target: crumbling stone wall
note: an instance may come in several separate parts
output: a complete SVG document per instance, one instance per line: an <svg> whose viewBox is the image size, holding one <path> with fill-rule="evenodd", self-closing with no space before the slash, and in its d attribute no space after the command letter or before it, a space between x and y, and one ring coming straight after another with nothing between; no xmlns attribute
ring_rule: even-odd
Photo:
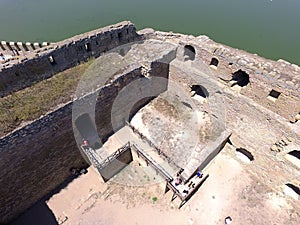
<svg viewBox="0 0 300 225"><path fill-rule="evenodd" d="M300 111L300 68L299 66L280 59L277 61L269 60L254 54L249 53L242 50L232 48L215 42L208 37L203 35L196 37L189 35L178 34L155 31L151 29L145 29L140 32L144 37L156 39L177 44L179 47L177 53L177 60L184 61L184 47L188 45L193 46L195 50L195 58L192 63L202 62L209 66L213 57L218 60L219 65L205 68L201 68L204 73L208 71L209 74L214 74L213 78L217 78L220 83L230 87L232 83L226 81L232 80L232 74L239 70L245 71L249 76L250 80L249 84L241 88L237 94L241 94L262 106L278 114L291 122L295 122L295 117ZM279 92L280 96L274 101L270 101L269 95L272 90Z"/></svg>

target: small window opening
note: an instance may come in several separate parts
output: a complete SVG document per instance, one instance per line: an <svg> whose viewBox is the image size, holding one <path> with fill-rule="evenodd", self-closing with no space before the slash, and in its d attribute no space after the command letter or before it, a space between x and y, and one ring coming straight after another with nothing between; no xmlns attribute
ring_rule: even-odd
<svg viewBox="0 0 300 225"><path fill-rule="evenodd" d="M49 60L51 64L52 65L56 65L57 64L53 56L49 56Z"/></svg>
<svg viewBox="0 0 300 225"><path fill-rule="evenodd" d="M239 153L248 158L248 160L253 161L254 159L254 157L251 152L244 148L238 148L237 147L236 152Z"/></svg>
<svg viewBox="0 0 300 225"><path fill-rule="evenodd" d="M90 43L85 43L85 50L88 52L92 51L91 50Z"/></svg>
<svg viewBox="0 0 300 225"><path fill-rule="evenodd" d="M274 98L278 99L278 97L279 97L281 93L277 91L273 90L272 90L269 95Z"/></svg>
<svg viewBox="0 0 300 225"><path fill-rule="evenodd" d="M300 168L300 151L298 150L293 150L291 151L285 155L285 158L289 161L296 166Z"/></svg>
<svg viewBox="0 0 300 225"><path fill-rule="evenodd" d="M271 90L271 92L269 94L268 99L274 102L278 99L281 93L275 90Z"/></svg>
<svg viewBox="0 0 300 225"><path fill-rule="evenodd" d="M193 96L198 95L204 98L210 97L209 96L209 94L206 88L200 85L192 85L191 88L192 97L195 97Z"/></svg>
<svg viewBox="0 0 300 225"><path fill-rule="evenodd" d="M298 195L300 195L300 191L299 187L296 186L296 185L289 183L287 183L286 186L290 188Z"/></svg>
<svg viewBox="0 0 300 225"><path fill-rule="evenodd" d="M119 32L118 35L119 40L120 40L124 37L123 36L122 32Z"/></svg>
<svg viewBox="0 0 300 225"><path fill-rule="evenodd" d="M231 86L232 87L236 85L240 86L241 87L247 86L249 84L250 80L249 75L245 72L241 70L239 70L235 72L232 75L232 81L234 81Z"/></svg>
<svg viewBox="0 0 300 225"><path fill-rule="evenodd" d="M212 66L213 66L217 67L219 63L219 60L216 58L212 58L210 64Z"/></svg>
<svg viewBox="0 0 300 225"><path fill-rule="evenodd" d="M185 45L184 50L184 61L193 60L195 59L195 53L196 55L195 48L193 46L189 45Z"/></svg>
<svg viewBox="0 0 300 225"><path fill-rule="evenodd" d="M288 154L294 157L295 157L300 160L300 151L296 150L294 150L288 153Z"/></svg>

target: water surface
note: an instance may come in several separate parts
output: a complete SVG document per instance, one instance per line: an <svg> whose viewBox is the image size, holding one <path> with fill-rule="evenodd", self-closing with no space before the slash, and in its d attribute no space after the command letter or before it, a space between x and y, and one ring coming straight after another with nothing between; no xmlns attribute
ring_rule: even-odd
<svg viewBox="0 0 300 225"><path fill-rule="evenodd" d="M298 42L300 38L300 0L187 0L153 0L149 1L143 0L50 0L0 0L0 40L27 41L58 41L77 34L124 20L130 20L140 29L147 27L151 27L158 30L170 31L196 35L204 34L218 42L255 53L265 57L277 60L281 58L300 65L300 46Z"/></svg>

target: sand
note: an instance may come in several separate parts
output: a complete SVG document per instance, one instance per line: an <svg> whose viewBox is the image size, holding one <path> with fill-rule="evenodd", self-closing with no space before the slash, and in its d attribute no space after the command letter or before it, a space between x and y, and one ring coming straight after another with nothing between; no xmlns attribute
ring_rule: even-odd
<svg viewBox="0 0 300 225"><path fill-rule="evenodd" d="M178 198L171 202L172 192L164 193L164 184L163 182L142 186L128 186L111 182L103 183L94 169L90 167L87 174L82 175L71 182L68 186L52 197L47 201L47 205L54 215L59 224L101 224L106 225L121 224L126 225L139 224L144 225L175 224L186 225L197 224L201 225L220 224L224 224L225 217L230 216L233 220L232 224L241 224L245 225L262 224L300 224L299 214L293 210L289 203L289 199L280 193L274 193L263 185L255 181L253 177L245 171L247 165L238 160L237 158L225 152L231 149L226 147L204 171L210 176L191 199L179 210L178 207L180 203ZM126 176L126 172L121 172L116 176ZM152 200L156 197L157 201Z"/></svg>

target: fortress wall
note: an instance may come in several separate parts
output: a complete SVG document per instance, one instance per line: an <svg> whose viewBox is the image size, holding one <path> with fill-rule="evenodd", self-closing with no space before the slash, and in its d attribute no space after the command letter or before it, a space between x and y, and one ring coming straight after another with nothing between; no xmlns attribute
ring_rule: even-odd
<svg viewBox="0 0 300 225"><path fill-rule="evenodd" d="M264 107L282 116L289 121L294 121L296 116L300 111L300 68L299 66L280 59L277 61L269 60L259 56L215 42L208 37L203 35L196 37L188 35L155 31L152 29L144 29L138 33L147 38L151 38L178 44L177 59L184 61L184 45L192 45L196 51L194 63L198 62L210 65L212 58L218 59L218 66L214 68L203 68L202 72L209 70L209 74L214 74L214 78L216 78L222 83L230 87L231 83L225 83L222 79L231 81L233 73L241 69L250 75L250 83L239 91L239 93L253 100ZM272 89L281 93L277 100L271 102L268 97Z"/></svg>
<svg viewBox="0 0 300 225"><path fill-rule="evenodd" d="M19 58L2 64L2 69L0 66L0 97L5 96L12 92L16 91L29 86L34 83L50 77L59 72L74 66L82 62L86 61L91 57L97 57L101 54L115 47L135 40L138 36L132 23L128 22L123 22L118 24L99 29L76 36L57 43L52 44L42 49L33 51L33 54L27 58Z"/></svg>
<svg viewBox="0 0 300 225"><path fill-rule="evenodd" d="M37 120L21 129L16 131L0 140L1 157L0 170L0 183L2 184L0 188L0 224L7 222L22 212L67 179L70 175L69 168L74 167L80 168L87 165L77 148L76 142L73 137L71 114L73 104L69 103L63 107Z"/></svg>
<svg viewBox="0 0 300 225"><path fill-rule="evenodd" d="M29 207L64 181L70 176L70 167L86 167L86 163L79 150L75 140L74 135L78 138L79 143L81 143L81 137L77 129L73 133L72 120L72 108L75 102L71 102L61 107L55 111L0 139L0 147L1 151L0 156L0 183L5 185L0 185L0 224L8 222ZM93 93L83 98L76 100L84 108L89 104L89 100L97 97L95 122L97 126L99 138L103 140L113 133L111 112L113 103L121 90L133 81L139 81L137 86L142 94L151 88L153 84L151 79L143 77L140 66L116 76L114 80L101 89L99 95ZM115 127L121 127L128 116L126 112L134 113L150 100L153 97L143 98L141 101L135 93L131 98L126 97L120 101L124 104L113 113L116 122ZM163 63L155 62L150 64L150 76L160 76L168 78L169 69L169 65ZM157 95L167 89L167 82L161 84L160 88L156 90ZM79 110L74 115L74 122L82 114L87 112ZM129 105L132 100L133 104Z"/></svg>
<svg viewBox="0 0 300 225"><path fill-rule="evenodd" d="M241 89L240 93L250 98L259 104L272 111L282 116L288 120L293 120L295 116L300 110L300 81L299 77L300 73L300 68L297 66L281 60L277 61L268 60L253 54L245 53L244 51L235 49L227 48L224 50L219 50L215 48L212 53L212 57L217 57L223 64L225 66L229 67L230 71L230 75L235 72L241 69L242 70L249 74L250 80L249 84ZM272 90L279 92L280 94L277 99L270 100L269 95ZM217 69L218 72L222 73L223 71Z"/></svg>
<svg viewBox="0 0 300 225"><path fill-rule="evenodd" d="M1 41L0 44L0 52L4 54L13 55L13 56L26 55L32 51L48 46L51 43L45 42L40 43L38 42L33 42L35 43L27 42L13 42Z"/></svg>
<svg viewBox="0 0 300 225"><path fill-rule="evenodd" d="M232 82L227 83L222 80L232 80L232 74L240 70L246 72L249 76L250 80L249 84L241 88L239 93L253 100L264 107L280 115L289 121L294 121L295 116L300 112L300 68L297 66L281 60L277 61L277 62L263 58L253 54L247 53L241 50L231 48L214 42L206 38L204 40L196 38L186 40L181 37L179 43L181 47L178 51L178 58L182 60L183 51L184 45L190 45L194 47L196 51L196 55L195 62L200 61L209 66L213 57L218 60L218 65L210 69L209 74L215 74L214 78L216 78L222 83L230 87ZM276 99L268 97L272 90L280 93L279 97ZM204 72L209 68L204 68L202 72Z"/></svg>

